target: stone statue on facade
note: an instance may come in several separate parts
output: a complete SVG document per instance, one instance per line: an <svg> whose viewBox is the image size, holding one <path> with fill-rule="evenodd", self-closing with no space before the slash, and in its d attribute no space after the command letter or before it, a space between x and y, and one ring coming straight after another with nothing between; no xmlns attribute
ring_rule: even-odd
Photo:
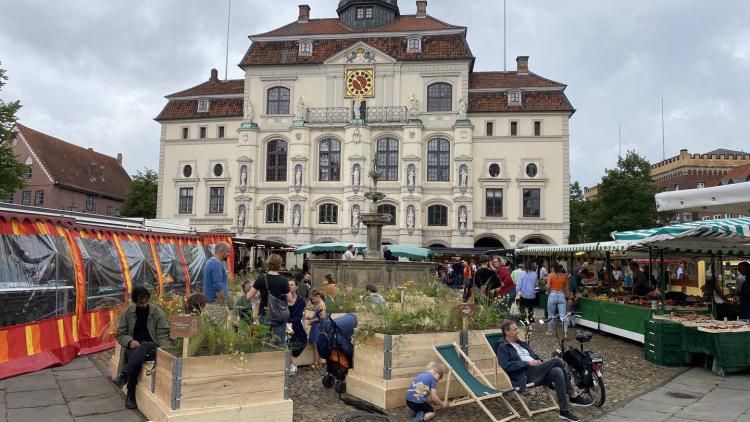
<svg viewBox="0 0 750 422"><path fill-rule="evenodd" d="M305 111L305 104L303 98L304 97L300 97L296 105L296 112L295 119L300 120L304 120L305 116L304 117Z"/></svg>
<svg viewBox="0 0 750 422"><path fill-rule="evenodd" d="M354 207L352 210L352 227L359 227L360 223L360 213L358 208Z"/></svg>
<svg viewBox="0 0 750 422"><path fill-rule="evenodd" d="M465 208L461 207L459 214L459 229L466 229L467 219Z"/></svg>
<svg viewBox="0 0 750 422"><path fill-rule="evenodd" d="M357 128L353 131L352 138L352 142L356 144L360 143L361 139L361 134L359 129Z"/></svg>
<svg viewBox="0 0 750 422"><path fill-rule="evenodd" d="M359 168L355 166L353 170L352 176L353 186L359 186L360 184L360 173Z"/></svg>
<svg viewBox="0 0 750 422"><path fill-rule="evenodd" d="M301 215L300 210L297 206L294 211L293 218L293 227L298 228L300 227L301 223Z"/></svg>
<svg viewBox="0 0 750 422"><path fill-rule="evenodd" d="M246 215L245 210L243 207L241 210L240 208L238 219L238 226L240 227L244 227L246 219Z"/></svg>
<svg viewBox="0 0 750 422"><path fill-rule="evenodd" d="M298 167L295 173L295 186L297 187L301 187L302 185L302 176L303 176L301 167Z"/></svg>
<svg viewBox="0 0 750 422"><path fill-rule="evenodd" d="M462 166L460 173L460 187L465 189L468 185L468 172L466 168Z"/></svg>
<svg viewBox="0 0 750 422"><path fill-rule="evenodd" d="M407 186L410 187L414 187L415 185L415 171L414 167L410 167L408 171L407 180Z"/></svg>
<svg viewBox="0 0 750 422"><path fill-rule="evenodd" d="M466 120L467 114L467 108L465 100L462 97L458 102L458 119L461 120Z"/></svg>
<svg viewBox="0 0 750 422"><path fill-rule="evenodd" d="M410 103L410 115L412 118L416 118L420 115L419 108L419 104L415 94L411 94L409 101Z"/></svg>
<svg viewBox="0 0 750 422"><path fill-rule="evenodd" d="M247 168L244 166L243 166L240 173L240 186L245 187L247 186Z"/></svg>
<svg viewBox="0 0 750 422"><path fill-rule="evenodd" d="M413 207L409 207L407 213L406 220L406 224L408 229L412 229L414 228L415 220L415 215L414 209Z"/></svg>
<svg viewBox="0 0 750 422"><path fill-rule="evenodd" d="M251 103L248 99L248 101L246 101L244 119L251 122L254 116L253 113L253 108Z"/></svg>
<svg viewBox="0 0 750 422"><path fill-rule="evenodd" d="M352 107L354 115L354 119L357 120L361 120L361 109L360 107L361 101L359 98L352 100Z"/></svg>

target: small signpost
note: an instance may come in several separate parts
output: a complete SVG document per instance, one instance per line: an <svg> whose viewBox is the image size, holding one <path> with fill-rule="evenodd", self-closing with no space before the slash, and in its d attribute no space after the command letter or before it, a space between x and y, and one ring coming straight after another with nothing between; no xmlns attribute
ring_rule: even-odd
<svg viewBox="0 0 750 422"><path fill-rule="evenodd" d="M179 338L183 338L183 357L188 357L189 340L191 336L195 335L199 328L199 317L194 315L176 315L172 317L170 329L170 337L175 339Z"/></svg>
<svg viewBox="0 0 750 422"><path fill-rule="evenodd" d="M466 331L469 329L469 318L475 313L476 307L474 304L465 303L460 305L456 308L459 315L462 319L463 330Z"/></svg>

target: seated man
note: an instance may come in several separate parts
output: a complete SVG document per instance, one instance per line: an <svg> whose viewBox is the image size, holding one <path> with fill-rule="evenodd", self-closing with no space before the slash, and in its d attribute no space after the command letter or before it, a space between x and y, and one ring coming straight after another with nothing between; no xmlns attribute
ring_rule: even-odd
<svg viewBox="0 0 750 422"><path fill-rule="evenodd" d="M570 411L569 406L588 406L592 404L592 400L579 395L570 383L570 378L565 369L565 364L561 358L553 358L543 362L527 343L518 339L518 328L515 322L506 319L500 326L506 338L499 342L495 350L499 364L508 375L511 380L513 387L518 389L522 394L525 390L527 383L533 383L537 385L545 385L554 384L558 402L560 418L571 421L580 421L578 417Z"/></svg>
<svg viewBox="0 0 750 422"><path fill-rule="evenodd" d="M154 359L157 347L163 347L169 345L170 324L164 312L157 306L149 303L150 299L150 293L146 288L140 285L133 286L131 297L133 304L122 313L118 319L116 334L116 341L120 344L121 348L119 375L115 382L120 388L127 382L127 394L126 407L130 409L136 409L135 390L143 361Z"/></svg>

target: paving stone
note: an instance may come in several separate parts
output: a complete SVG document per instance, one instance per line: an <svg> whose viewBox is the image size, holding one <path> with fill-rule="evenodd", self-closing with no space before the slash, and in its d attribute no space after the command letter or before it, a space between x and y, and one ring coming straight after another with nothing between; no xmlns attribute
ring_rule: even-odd
<svg viewBox="0 0 750 422"><path fill-rule="evenodd" d="M97 415L78 417L75 418L75 422L140 422L144 420L138 413L131 410L124 410L116 412Z"/></svg>
<svg viewBox="0 0 750 422"><path fill-rule="evenodd" d="M50 372L49 374L35 375L30 374L28 375L23 375L8 379L7 382L6 391L9 392L32 391L37 390L58 388L58 384L53 375Z"/></svg>
<svg viewBox="0 0 750 422"><path fill-rule="evenodd" d="M653 411L643 409L639 409L632 407L628 406L626 407L617 409L609 415L619 416L630 419L634 419L642 421L648 421L659 422L663 421L667 419L671 416L670 414Z"/></svg>
<svg viewBox="0 0 750 422"><path fill-rule="evenodd" d="M668 419L664 422L696 422L696 419L688 419L677 417L672 417Z"/></svg>
<svg viewBox="0 0 750 422"><path fill-rule="evenodd" d="M83 397L72 400L68 402L68 406L72 415L76 417L83 416L114 412L118 411L125 410L125 399L121 394L116 393L109 395Z"/></svg>
<svg viewBox="0 0 750 422"><path fill-rule="evenodd" d="M80 397L95 396L114 393L116 392L116 388L112 382L102 376L99 378L92 378L68 380L60 380L59 382L62 393L67 400Z"/></svg>
<svg viewBox="0 0 750 422"><path fill-rule="evenodd" d="M643 395L640 398L647 401L651 401L671 405L675 405L683 407L688 405L696 401L702 397L702 395L683 391L677 389L671 388L667 385L656 389Z"/></svg>
<svg viewBox="0 0 750 422"><path fill-rule="evenodd" d="M95 378L103 376L97 368L93 367L79 370L73 370L61 371L55 372L55 376L58 381L77 379L88 378Z"/></svg>
<svg viewBox="0 0 750 422"><path fill-rule="evenodd" d="M734 422L750 422L750 414L745 413L745 414L740 415Z"/></svg>
<svg viewBox="0 0 750 422"><path fill-rule="evenodd" d="M8 421L17 422L74 422L73 418L69 414L67 406L63 405L54 405L41 407L16 409L8 409L7 417Z"/></svg>
<svg viewBox="0 0 750 422"><path fill-rule="evenodd" d="M689 419L694 419L702 421L714 421L719 422L728 421L732 421L742 414L744 410L732 409L731 407L723 406L719 404L708 402L700 402L696 403L693 403L674 415L674 416Z"/></svg>
<svg viewBox="0 0 750 422"><path fill-rule="evenodd" d="M748 401L748 394L742 390L738 390L721 388L716 388L704 396L702 401L712 403L719 404L723 407L730 407L736 409L742 409L741 413L750 408L750 401Z"/></svg>
<svg viewBox="0 0 750 422"><path fill-rule="evenodd" d="M4 380L0 380L0 390L5 390L6 388L6 381Z"/></svg>
<svg viewBox="0 0 750 422"><path fill-rule="evenodd" d="M79 357L65 365L53 368L52 367L53 372L65 371L85 369L94 367L92 363L90 362L88 358L84 357Z"/></svg>
<svg viewBox="0 0 750 422"><path fill-rule="evenodd" d="M746 376L730 376L725 379L719 386L720 388L750 391L750 377Z"/></svg>
<svg viewBox="0 0 750 422"><path fill-rule="evenodd" d="M42 390L18 392L8 392L6 395L6 405L8 409L24 408L31 407L40 407L61 404L65 404L65 401L59 389L53 389L49 390Z"/></svg>
<svg viewBox="0 0 750 422"><path fill-rule="evenodd" d="M625 407L627 409L633 408L662 413L673 414L681 410L682 407L674 405L666 404L657 402L649 401L638 398L628 403Z"/></svg>
<svg viewBox="0 0 750 422"><path fill-rule="evenodd" d="M631 422L635 419L631 419L615 415L608 415L603 417L595 419L594 420L601 422Z"/></svg>
<svg viewBox="0 0 750 422"><path fill-rule="evenodd" d="M673 381L668 384L669 388L671 389L684 391L690 393L694 393L704 395L716 388L717 388L718 384L713 383L702 383L686 384L679 382Z"/></svg>

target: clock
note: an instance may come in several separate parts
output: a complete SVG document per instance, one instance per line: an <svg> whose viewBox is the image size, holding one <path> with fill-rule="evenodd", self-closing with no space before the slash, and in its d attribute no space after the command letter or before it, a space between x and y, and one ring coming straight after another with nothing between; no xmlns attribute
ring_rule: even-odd
<svg viewBox="0 0 750 422"><path fill-rule="evenodd" d="M346 87L346 97L359 97L360 95L364 97L374 97L374 69L351 69L346 71L345 81Z"/></svg>

